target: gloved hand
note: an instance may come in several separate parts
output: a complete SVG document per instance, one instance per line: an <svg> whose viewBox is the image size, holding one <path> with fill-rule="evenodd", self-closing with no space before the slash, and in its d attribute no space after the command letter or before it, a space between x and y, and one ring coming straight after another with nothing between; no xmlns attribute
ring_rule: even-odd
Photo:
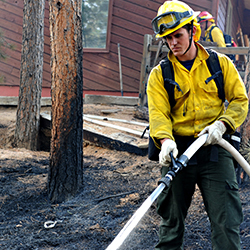
<svg viewBox="0 0 250 250"><path fill-rule="evenodd" d="M163 143L161 147L161 150L159 156L159 163L163 166L169 167L168 166L170 165L171 161L170 152L173 152L173 157L176 158L178 154L178 151L176 143L172 140L170 139L166 139Z"/></svg>
<svg viewBox="0 0 250 250"><path fill-rule="evenodd" d="M208 133L208 136L206 141L204 145L205 146L209 145L210 144L216 144L222 139L222 135L226 132L227 128L226 127L222 121L216 121L211 125L206 127L197 135L199 136L204 135L202 134Z"/></svg>

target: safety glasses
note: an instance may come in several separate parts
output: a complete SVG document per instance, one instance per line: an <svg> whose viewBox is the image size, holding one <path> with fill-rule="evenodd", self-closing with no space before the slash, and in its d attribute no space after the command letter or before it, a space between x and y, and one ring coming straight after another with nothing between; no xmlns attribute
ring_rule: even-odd
<svg viewBox="0 0 250 250"><path fill-rule="evenodd" d="M188 18L194 15L192 11L187 11L185 12L168 12L160 15L154 18L152 21L153 31L154 29L155 34L163 34L167 29L171 29L174 28L179 25L181 20L184 18Z"/></svg>

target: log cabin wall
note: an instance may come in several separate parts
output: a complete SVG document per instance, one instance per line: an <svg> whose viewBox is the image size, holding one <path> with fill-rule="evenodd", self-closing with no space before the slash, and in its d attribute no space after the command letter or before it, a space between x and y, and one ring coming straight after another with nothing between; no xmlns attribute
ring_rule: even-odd
<svg viewBox="0 0 250 250"><path fill-rule="evenodd" d="M7 1L0 1L0 29L2 32L6 41L10 44L14 46L12 50L10 49L5 49L5 53L7 54L7 60L0 60L0 75L3 79L0 82L0 96L18 96L19 92L20 78L20 68L21 58L22 38L23 14L24 0L9 0ZM43 79L42 88L43 86L42 96L50 96L51 77L50 72L50 44L49 21L49 5L47 0L46 1L45 8L44 31L44 54L43 75Z"/></svg>
<svg viewBox="0 0 250 250"><path fill-rule="evenodd" d="M84 94L88 93L97 94L120 95L120 82L117 44L120 43L123 87L123 93L127 96L138 96L140 83L140 70L142 58L144 34L153 34L151 25L151 21L156 15L158 8L165 0L112 0L112 7L110 31L110 42L107 52L90 52L84 51L83 56L83 68ZM6 41L14 45L14 50L6 49L7 59L0 61L0 74L4 79L0 84L0 96L18 96L20 72L22 33L23 5L23 0L9 0L7 1L0 1L0 27L6 39ZM199 11L206 10L215 15L219 22L219 25L225 26L226 21L227 2L230 0L189 0L184 1L191 6L194 10ZM45 37L44 54L43 86L42 97L50 96L51 77L50 72L50 48L49 15L49 5L48 0L46 0L45 9L45 22L44 33ZM244 6L238 3L243 1L232 0L234 21L231 32L235 34L240 25L239 16L243 16Z"/></svg>

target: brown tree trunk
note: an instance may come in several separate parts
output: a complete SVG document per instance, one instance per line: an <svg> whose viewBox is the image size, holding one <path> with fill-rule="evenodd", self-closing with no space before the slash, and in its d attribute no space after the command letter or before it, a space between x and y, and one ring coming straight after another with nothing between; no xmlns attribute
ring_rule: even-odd
<svg viewBox="0 0 250 250"><path fill-rule="evenodd" d="M82 39L81 16L81 0L77 0L73 1L69 0L50 0L50 23L51 45L51 63L52 87L51 91L52 97L52 124L51 155L48 179L49 198L54 203L62 202L71 198L79 191L82 186L83 176L83 86L82 63Z"/></svg>
<svg viewBox="0 0 250 250"><path fill-rule="evenodd" d="M38 144L39 127L40 117L40 107L42 83L43 61L44 35L44 15L45 1L32 1L24 0L23 19L23 26L22 49L21 59L20 80L19 99L17 109L16 128L15 132L14 145L18 147L22 147L33 150L37 150L39 145Z"/></svg>

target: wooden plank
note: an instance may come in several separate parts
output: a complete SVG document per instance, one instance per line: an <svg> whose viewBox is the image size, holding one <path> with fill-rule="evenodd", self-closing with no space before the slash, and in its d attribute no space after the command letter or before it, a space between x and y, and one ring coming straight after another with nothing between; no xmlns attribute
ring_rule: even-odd
<svg viewBox="0 0 250 250"><path fill-rule="evenodd" d="M133 51L128 50L130 49L124 49L124 48L122 49L123 53L128 53L128 55L122 57L123 62L123 66L124 66L130 69L134 69L138 71L139 71L140 67L140 63L141 57L140 53L136 53ZM113 43L113 41L110 45L110 50L109 54L99 54L98 58L99 57L101 57L111 61L112 62L114 62L117 66L118 64L117 57L117 53L115 50L116 44ZM144 46L140 47L143 48L143 47ZM87 54L86 57L87 59ZM90 53L89 55L91 55ZM133 55L134 53L134 57Z"/></svg>
<svg viewBox="0 0 250 250"><path fill-rule="evenodd" d="M206 11L210 11L210 10L212 6L211 0L185 0L185 4L186 3L192 8L197 11L206 10Z"/></svg>
<svg viewBox="0 0 250 250"><path fill-rule="evenodd" d="M157 0L159 1L155 1L143 0L145 1L137 0L122 0L116 2L129 2L132 4L144 7L146 7L146 9L148 9L152 10L154 15L153 17L155 17L158 9L163 3L165 1ZM195 10L201 10L202 8L205 10L209 10L211 7L211 0L186 0L185 3L186 3L192 8ZM133 9L130 10L133 11ZM122 8L121 4L120 5ZM150 14L149 16L151 16Z"/></svg>
<svg viewBox="0 0 250 250"><path fill-rule="evenodd" d="M120 151L124 151L135 154L144 156L147 155L148 151L148 149L146 148L140 148L137 146L130 143L124 142L120 140L112 138L109 137L100 133L96 133L87 129L83 129L83 136L84 140L87 140L99 146Z"/></svg>
<svg viewBox="0 0 250 250"><path fill-rule="evenodd" d="M105 85L99 84L99 81L95 81L92 73L92 77L88 78L90 74L89 73L87 77L85 73L85 76L83 80L83 90L94 91L104 91L113 92L117 92L119 91L112 87L112 83L108 82L107 81Z"/></svg>
<svg viewBox="0 0 250 250"><path fill-rule="evenodd" d="M142 126L145 128L146 127L150 124L146 123L144 123L133 121L121 119L118 119L105 116L101 116L86 114L84 114L84 117L96 119L100 120L111 121L115 121L125 123L137 125Z"/></svg>
<svg viewBox="0 0 250 250"><path fill-rule="evenodd" d="M139 63L141 60L141 51L137 51L137 52L130 50L132 49L122 47L123 51L124 51L126 56L123 56L124 60L123 59L123 64L129 67L130 64L134 62ZM116 48L116 44L112 43L110 43L110 55L112 55L114 59L115 57L117 62L117 55ZM143 45L141 45L141 49L143 49ZM123 47L123 43L119 43L122 45Z"/></svg>
<svg viewBox="0 0 250 250"><path fill-rule="evenodd" d="M22 25L18 24L17 24L14 22L4 19L0 18L0 20L1 26L8 30L12 30L10 31L17 33L22 33L22 29L23 29Z"/></svg>
<svg viewBox="0 0 250 250"><path fill-rule="evenodd" d="M18 43L20 46L21 48L22 40L22 30L19 31L20 33L13 32L12 30L9 30L2 26L1 25L1 30L2 30L7 41L7 39L10 39L11 43L14 42Z"/></svg>
<svg viewBox="0 0 250 250"><path fill-rule="evenodd" d="M7 20L8 21L22 26L23 20L24 19L20 16L18 16L11 12L5 10L1 8L0 9L0 15L1 19ZM1 25L2 27L2 22Z"/></svg>
<svg viewBox="0 0 250 250"><path fill-rule="evenodd" d="M6 42L7 42L12 45L14 46L14 51L18 53L20 53L21 56L21 50L22 44L21 43L17 41L13 41L13 40L6 36L5 37Z"/></svg>
<svg viewBox="0 0 250 250"><path fill-rule="evenodd" d="M0 65L1 71L7 73L7 74L11 74L11 73L13 70L13 66L10 65L5 63L4 61L0 61Z"/></svg>
<svg viewBox="0 0 250 250"><path fill-rule="evenodd" d="M7 56L8 57L10 57L18 61L18 64L20 64L21 58L21 51L16 50L16 48L10 49L11 48L6 48L5 47L4 52Z"/></svg>
<svg viewBox="0 0 250 250"><path fill-rule="evenodd" d="M84 65L87 61L91 67L95 67L95 65L98 65L110 70L116 71L117 73L117 59L116 57L116 61L112 61L115 60L115 54L109 54L111 55L113 60L110 60L112 59L106 57L104 53L103 57L101 54L99 57L97 62L95 54L90 53L88 56L84 57L84 59L83 63ZM127 62L125 65L125 61L129 62L128 61L128 59L126 57L122 57L122 65L124 73L132 78L138 78L138 75L140 67L140 63L133 61L130 63L130 67L127 66Z"/></svg>
<svg viewBox="0 0 250 250"><path fill-rule="evenodd" d="M139 14L129 12L128 10L122 9L117 6L114 5L113 11L113 15L119 17L123 19L129 19L131 22L140 24L141 25L146 28L148 28L152 27L151 25L151 21L152 19L144 15L142 16L137 15Z"/></svg>
<svg viewBox="0 0 250 250"><path fill-rule="evenodd" d="M108 79L113 79L111 80L119 81L119 70L117 62L115 64L108 61L106 65L105 64L101 64L99 61L97 62L90 61L86 59L86 60L83 61L83 66L85 70L88 70L96 72L95 73L105 77ZM134 85L130 83L134 81L134 78L138 78L139 72L140 71L133 70L123 65L123 56L122 59L122 66L124 81L126 81L128 86L133 87L134 87ZM108 66L109 64L113 65L113 67ZM103 61L105 60L100 60Z"/></svg>
<svg viewBox="0 0 250 250"><path fill-rule="evenodd" d="M115 44L119 43L122 44L123 48L124 48L131 52L131 53L135 53L138 54L138 52L142 51L142 47L143 45L139 43L132 41L120 36L119 34L111 33L111 43ZM137 59L137 56L136 57Z"/></svg>
<svg viewBox="0 0 250 250"><path fill-rule="evenodd" d="M18 102L18 97L12 97L4 96L0 96L0 105L7 106L17 106ZM51 106L51 98L49 97L42 97L41 100L41 106Z"/></svg>
<svg viewBox="0 0 250 250"><path fill-rule="evenodd" d="M8 75L8 77L6 80L11 76L14 77L19 80L18 81L17 83L19 86L20 71L20 67L17 66L20 66L20 61L16 60L12 58L7 58L6 60L0 61L1 74ZM47 87L48 84L47 83L48 82L50 82L50 81L51 75L50 70L48 71L43 71L43 78L46 82L47 80L46 84L43 81L43 85L44 87L44 83ZM48 65L49 67L51 66L49 65ZM50 85L50 83L49 83L49 87Z"/></svg>
<svg viewBox="0 0 250 250"><path fill-rule="evenodd" d="M83 90L86 92L92 93L97 91L98 92L102 92L107 94L108 95L112 95L112 93L115 93L115 95L120 95L120 90L112 90L107 87L99 86L101 85L92 81L94 80L90 80L86 78L84 78L83 82L84 80ZM129 93L131 96L131 93L138 95L138 91L137 89L135 90L123 90L125 96L125 93ZM109 86L108 84L107 86Z"/></svg>
<svg viewBox="0 0 250 250"><path fill-rule="evenodd" d="M23 1L15 1L17 5L14 5L9 2L14 0L9 0L7 1L0 1L0 8L7 11L12 13L23 18Z"/></svg>
<svg viewBox="0 0 250 250"><path fill-rule="evenodd" d="M139 101L137 97L118 96L98 95L94 95L86 94L85 97L85 103L88 104L103 104L112 105L137 106Z"/></svg>
<svg viewBox="0 0 250 250"><path fill-rule="evenodd" d="M86 61L83 68L85 73L84 78L95 81L103 79L102 82L101 80L103 86L109 86L111 83L111 88L115 89L119 88L120 90L120 84L118 87L117 84L119 84L119 72L117 71L112 71L108 69L104 68L100 66L95 66L92 64L86 64ZM126 69L125 71L124 69L123 80L124 90L130 89L131 90L138 90L139 88L139 82L134 80L136 79L135 78L128 76L129 71ZM93 70L93 68L97 68L97 70ZM99 75L95 77L96 73L97 74ZM139 72L137 72L137 75L139 75Z"/></svg>
<svg viewBox="0 0 250 250"><path fill-rule="evenodd" d="M157 10L160 6L159 4L155 4L154 6L155 8L153 9L149 8L145 8L145 6L139 5L145 2L140 0L141 1L133 1L133 2L125 0L117 0L119 1L115 1L114 8L122 10L129 13L129 14L125 16L120 16L124 19L126 19L130 20L130 17L134 15L142 19L140 21L139 19L136 23L141 25L147 27L148 20L147 20L146 24L144 18L147 17L147 19L150 19L152 20L155 16L157 12ZM114 16L116 12L114 10ZM140 3L140 4L137 3L141 2Z"/></svg>
<svg viewBox="0 0 250 250"><path fill-rule="evenodd" d="M142 131L139 131L125 127L120 126L113 124L106 123L101 121L89 118L85 116L83 116L83 120L89 122L99 125L103 126L108 127L119 130L120 131L126 132L141 137L143 133L143 129ZM144 136L145 138L149 138L148 133L145 133Z"/></svg>
<svg viewBox="0 0 250 250"><path fill-rule="evenodd" d="M145 148L141 148L140 145L140 141L144 141L145 143L145 139L136 138L131 136L125 135L127 134L117 133L112 135L108 135L98 132L97 132L91 127L84 125L83 132L83 139L91 142L98 146L105 147L110 149L114 149L120 151L124 151L136 154L145 156L148 152L147 145ZM52 126L51 123L51 115L47 113L41 113L40 117L41 125L41 131L47 131L47 141L51 140L50 139L50 135L49 131L50 131Z"/></svg>
<svg viewBox="0 0 250 250"><path fill-rule="evenodd" d="M47 81L49 80L43 78L43 80L42 87L45 88L50 88L51 86L51 81Z"/></svg>
<svg viewBox="0 0 250 250"><path fill-rule="evenodd" d="M150 10L151 11L151 15L150 12L146 12L145 14L149 16L149 17L153 15L153 16L157 14L156 13L158 9L163 2L163 1L160 0L156 1L158 0L153 1L149 0L142 0L144 1L138 0L119 0L124 3L129 2L132 4L143 7L140 12L143 16L144 11ZM131 11L133 11L134 12L132 7ZM119 2L118 0L117 2Z"/></svg>
<svg viewBox="0 0 250 250"><path fill-rule="evenodd" d="M99 59L99 58L103 58L106 60L105 67L112 68L115 66L118 67L117 52L117 44L114 44L113 41L110 45L110 51L107 55L107 53L96 53L98 54L90 53L84 53L83 56L83 61L86 60L88 60L88 58L91 58L91 61L97 61L98 63ZM123 62L123 66L125 66L130 69L135 69L139 71L140 70L141 60L141 53L140 55L139 51L135 52L128 49L126 49L122 48L123 53L127 54L129 55L125 57L124 55L122 58ZM113 66L108 66L109 64L110 61L113 65ZM143 46L141 46L141 49L143 49ZM97 59L97 54L98 55L98 61Z"/></svg>
<svg viewBox="0 0 250 250"><path fill-rule="evenodd" d="M9 1L5 1L3 2L8 2L8 4L12 5L14 8L14 6L19 8L22 9L23 9L23 1L21 0L7 0Z"/></svg>
<svg viewBox="0 0 250 250"><path fill-rule="evenodd" d="M131 22L130 20L126 20L122 19L119 17L114 16L113 19L113 21L115 25L121 27L119 28L125 29L129 31L133 32L140 35L146 34L153 31L152 30L151 26L150 26L147 28L135 23ZM112 29L112 33L114 33L113 31Z"/></svg>
<svg viewBox="0 0 250 250"><path fill-rule="evenodd" d="M119 35L122 37L123 37L129 40L130 39L137 43L142 44L143 40L143 34L139 34L128 30L126 30L120 27L115 25L116 24L113 24L112 29L112 33Z"/></svg>
<svg viewBox="0 0 250 250"><path fill-rule="evenodd" d="M93 90L102 90L119 91L120 93L120 89L119 80L112 79L111 78L107 78L104 76L96 74L96 72L95 71L91 71L89 70L85 71L85 67L83 67L85 73L84 74L84 81L83 86ZM124 91L138 91L138 85L135 81L135 79L131 79L129 82L125 82L125 77L124 79ZM118 79L118 75L117 74L117 79ZM88 80L89 80L89 82L85 81Z"/></svg>
<svg viewBox="0 0 250 250"><path fill-rule="evenodd" d="M19 71L16 71L18 69L15 69L15 74L17 76L12 75L2 71L0 72L0 76L4 78L4 79L1 85L10 86L14 87L17 86L19 87L20 79L20 74L16 73L17 72ZM49 87L50 89L51 85L51 82L49 81L43 77L42 87Z"/></svg>
<svg viewBox="0 0 250 250"><path fill-rule="evenodd" d="M18 69L19 71L20 67L20 61L15 59L11 57L8 57L4 60L0 61L1 63L6 64L12 66L12 67Z"/></svg>
<svg viewBox="0 0 250 250"><path fill-rule="evenodd" d="M2 84L9 86L19 86L19 77L16 77L9 74L1 71L1 73L0 71L1 77L5 78L4 79L3 83L0 85L4 85Z"/></svg>

